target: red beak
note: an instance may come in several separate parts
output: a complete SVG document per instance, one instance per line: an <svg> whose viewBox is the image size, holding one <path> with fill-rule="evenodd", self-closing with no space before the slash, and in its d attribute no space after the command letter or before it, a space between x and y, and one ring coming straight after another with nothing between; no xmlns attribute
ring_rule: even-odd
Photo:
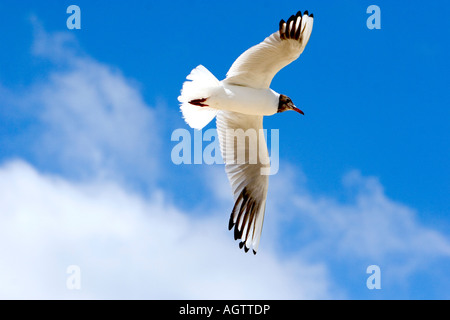
<svg viewBox="0 0 450 320"><path fill-rule="evenodd" d="M293 110L303 115L304 115L303 111L294 106L293 105L292 110Z"/></svg>

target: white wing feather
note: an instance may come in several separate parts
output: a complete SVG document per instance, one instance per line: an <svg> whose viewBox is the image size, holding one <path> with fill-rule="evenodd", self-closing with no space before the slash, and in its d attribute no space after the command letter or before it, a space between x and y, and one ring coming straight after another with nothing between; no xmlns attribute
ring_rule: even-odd
<svg viewBox="0 0 450 320"><path fill-rule="evenodd" d="M235 240L240 239L240 247L248 251L251 247L255 255L258 249L264 217L266 198L268 186L268 173L270 169L270 161L266 143L262 129L262 124L263 116L258 116L248 115L227 111L219 111L216 117L218 134L222 155L225 162L225 167L232 189L235 201L235 204L230 217L229 226L230 231L234 226L234 234ZM246 140L243 144L238 141L234 141L234 134L240 129L249 135L254 135L253 143L256 143L257 156L251 153L250 139ZM240 158L239 154L245 154L245 159Z"/></svg>
<svg viewBox="0 0 450 320"><path fill-rule="evenodd" d="M281 20L279 30L268 37L262 42L252 47L239 56L230 69L224 82L231 84L251 87L256 88L269 88L272 80L277 72L300 56L309 40L312 31L313 21L313 16L306 11L303 15L299 11L296 16L291 16L287 22Z"/></svg>

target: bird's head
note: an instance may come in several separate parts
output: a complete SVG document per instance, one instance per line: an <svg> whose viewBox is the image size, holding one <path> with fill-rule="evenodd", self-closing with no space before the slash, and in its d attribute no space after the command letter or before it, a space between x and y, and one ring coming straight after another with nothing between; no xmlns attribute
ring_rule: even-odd
<svg viewBox="0 0 450 320"><path fill-rule="evenodd" d="M304 115L303 111L302 111L296 107L290 98L282 94L280 94L279 99L278 109L277 113L283 112L289 110L293 110L303 115Z"/></svg>

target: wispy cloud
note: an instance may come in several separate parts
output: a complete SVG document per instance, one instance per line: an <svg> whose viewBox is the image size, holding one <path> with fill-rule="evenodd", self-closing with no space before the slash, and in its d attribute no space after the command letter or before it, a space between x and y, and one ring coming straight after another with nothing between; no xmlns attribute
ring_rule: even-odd
<svg viewBox="0 0 450 320"><path fill-rule="evenodd" d="M332 197L312 195L307 188L307 183L294 182L296 172L291 169L288 176L281 176L276 183L298 191L290 193L290 200L285 204L283 197L273 197L274 206L285 209L287 214L282 218L282 222L297 223L300 227L298 233L310 234L310 247L324 252L331 251L335 255L357 259L370 259L381 264L390 262L404 270L413 265L425 264L433 258L445 257L450 258L450 243L449 239L437 231L421 225L414 209L390 199L386 195L378 179L374 177L365 177L357 170L351 171L343 177L343 189L348 196L343 200L338 200Z"/></svg>
<svg viewBox="0 0 450 320"><path fill-rule="evenodd" d="M35 36L32 53L51 62L52 66L49 72L43 74L30 88L16 93L15 103L24 114L32 114L35 129L30 135L29 139L40 163L46 166L51 158L52 171L59 170L70 176L79 178L92 177L112 177L138 181L142 184L152 184L158 172L156 168L159 139L157 139L158 125L154 113L154 109L143 100L138 83L125 77L119 69L103 64L80 52L76 41L70 34L62 32L51 34L47 33L34 18Z"/></svg>
<svg viewBox="0 0 450 320"><path fill-rule="evenodd" d="M319 264L313 265L297 259L281 259L271 251L259 256L245 255L233 245L218 216L212 216L205 219L195 219L169 203L160 192L147 199L126 191L117 183L78 183L70 182L58 176L44 175L22 161L13 161L0 168L0 249L2 253L0 281L1 285L0 296L4 298L151 298L155 299L166 298L204 299L211 298L271 298L275 299L312 298L329 298L329 283L325 266ZM79 292L68 290L65 286L67 276L66 269L70 265L79 265L81 272L82 288Z"/></svg>

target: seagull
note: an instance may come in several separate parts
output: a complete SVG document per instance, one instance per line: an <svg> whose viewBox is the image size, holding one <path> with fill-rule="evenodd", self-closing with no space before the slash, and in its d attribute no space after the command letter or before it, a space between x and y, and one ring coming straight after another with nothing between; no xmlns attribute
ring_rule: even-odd
<svg viewBox="0 0 450 320"><path fill-rule="evenodd" d="M220 81L201 64L187 76L178 99L183 118L190 127L200 130L216 117L216 122L220 148L225 164L225 168L231 187L234 198L234 204L229 221L229 230L234 229L234 240L240 240L239 247L247 253L251 248L255 255L259 246L265 211L268 186L268 171L263 171L270 168L270 161L264 135L259 133L263 130L263 117L290 110L303 114L286 95L280 94L270 88L271 81L277 72L298 58L304 50L310 38L313 25L313 14L299 11L296 15L292 15L287 21L280 20L279 29L261 42L242 53L232 65L224 80ZM242 140L235 145L236 132L255 132L254 139ZM259 147L255 161L253 144L256 142ZM239 158L243 154L247 157Z"/></svg>

